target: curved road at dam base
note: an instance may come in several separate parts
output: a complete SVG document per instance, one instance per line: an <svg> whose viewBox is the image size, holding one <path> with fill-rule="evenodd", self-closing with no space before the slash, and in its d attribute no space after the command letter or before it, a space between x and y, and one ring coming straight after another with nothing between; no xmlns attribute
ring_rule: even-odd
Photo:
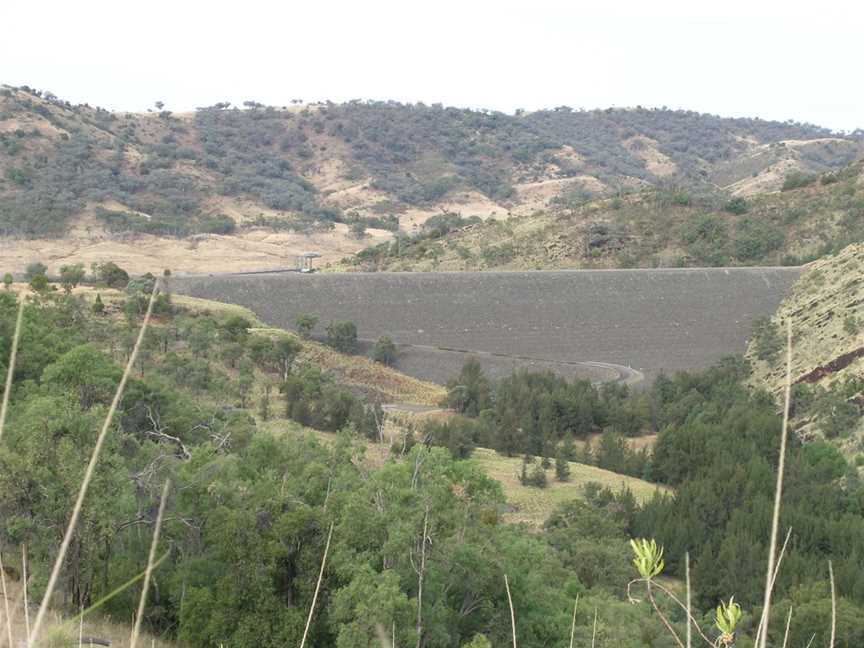
<svg viewBox="0 0 864 648"><path fill-rule="evenodd" d="M320 316L319 333L333 320L351 320L357 324L359 338L370 341L387 334L399 345L398 369L416 377L441 383L458 373L467 356L475 356L493 378L507 375L517 368L546 369L599 382L613 380L634 384L665 372L706 367L726 355L743 353L755 318L773 314L803 269L795 267L733 268L431 273L258 273L175 278L171 283L178 293L246 306L271 325L292 329L297 315L307 313Z"/></svg>

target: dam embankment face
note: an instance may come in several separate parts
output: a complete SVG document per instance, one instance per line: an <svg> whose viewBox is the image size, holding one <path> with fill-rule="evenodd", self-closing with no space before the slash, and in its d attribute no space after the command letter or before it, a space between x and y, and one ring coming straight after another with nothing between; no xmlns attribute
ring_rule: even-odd
<svg viewBox="0 0 864 648"><path fill-rule="evenodd" d="M401 347L397 368L420 378L442 383L457 373L468 355L475 354L492 376L502 376L521 366L602 380L628 378L628 367L643 373L649 380L659 373L706 367L725 355L743 353L755 317L773 314L803 269L799 268L712 268L708 269L660 269L450 273L347 273L218 275L177 278L171 281L177 293L246 306L271 325L292 329L299 313L318 315L320 334L331 320L354 320L360 338L371 341L388 334Z"/></svg>

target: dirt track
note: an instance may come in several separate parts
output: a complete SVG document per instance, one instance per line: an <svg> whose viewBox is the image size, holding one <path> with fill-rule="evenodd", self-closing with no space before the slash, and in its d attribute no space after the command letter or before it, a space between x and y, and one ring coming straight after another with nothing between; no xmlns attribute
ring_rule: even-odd
<svg viewBox="0 0 864 648"><path fill-rule="evenodd" d="M409 374L441 383L455 374L471 351L494 376L506 375L515 367L548 368L569 375L578 375L596 380L638 380L629 371L642 372L649 380L662 371L704 367L725 355L743 352L755 316L772 314L801 271L797 268L736 268L534 272L333 274L188 277L174 281L177 292L248 306L271 324L291 328L298 313L319 314L321 331L331 320L355 320L361 338L374 339L386 333L404 347L397 367Z"/></svg>

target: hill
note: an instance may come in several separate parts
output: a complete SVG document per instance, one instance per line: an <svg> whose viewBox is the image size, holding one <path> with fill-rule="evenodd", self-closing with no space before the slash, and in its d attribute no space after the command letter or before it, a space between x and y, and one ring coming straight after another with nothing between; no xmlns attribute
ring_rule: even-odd
<svg viewBox="0 0 864 648"><path fill-rule="evenodd" d="M795 284L790 294L782 303L774 317L758 324L748 349L748 355L754 370L751 381L754 385L765 386L780 400L785 380L785 321L791 320L794 338L792 369L793 392L792 407L793 422L800 435L806 438L825 436L836 440L850 453L859 453L862 431L861 418L864 401L864 284L864 244L853 244L834 255L813 263Z"/></svg>
<svg viewBox="0 0 864 648"><path fill-rule="evenodd" d="M864 205L864 164L858 161L838 171L821 175L793 174L786 176L782 191L746 196L684 188L649 188L633 194L589 200L557 200L550 208L516 218L480 221L469 212L443 214L430 219L416 235L372 246L335 265L333 269L387 270L489 270L696 266L797 265L864 238L861 216Z"/></svg>
<svg viewBox="0 0 864 648"><path fill-rule="evenodd" d="M135 272L166 265L180 271L242 270L293 265L295 255L312 248L335 260L388 237L399 227L412 234L442 209L484 219L528 214L591 198L656 186L719 187L741 195L776 188L790 171L821 173L837 169L857 158L862 150L862 134L842 135L812 125L725 118L691 112L641 108L577 111L566 107L516 115L379 101L268 108L250 100L241 110L222 103L182 115L165 110L144 114L114 113L84 105L72 105L47 92L4 86L0 89L0 228L7 238L4 255L15 269L41 254L52 269L71 259L101 261L115 257Z"/></svg>

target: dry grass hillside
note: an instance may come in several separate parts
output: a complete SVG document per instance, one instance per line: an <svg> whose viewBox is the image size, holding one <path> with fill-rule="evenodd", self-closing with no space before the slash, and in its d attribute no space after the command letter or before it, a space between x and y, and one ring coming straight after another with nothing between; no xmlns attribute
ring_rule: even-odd
<svg viewBox="0 0 864 648"><path fill-rule="evenodd" d="M432 270L543 269L696 266L798 265L864 239L864 163L857 162L841 170L819 176L796 173L786 176L781 190L747 197L677 188L648 189L632 194L588 200L557 201L553 208L506 220L482 221L465 212L453 216L445 229L438 224L402 241L377 244L330 267L337 269L416 271Z"/></svg>
<svg viewBox="0 0 864 648"><path fill-rule="evenodd" d="M5 270L19 271L38 257L52 269L69 262L116 261L134 273L167 266L178 272L228 272L293 266L296 254L313 250L331 262L391 238L398 228L408 236L422 233L423 223L444 211L496 221L517 217L540 220L515 235L527 234L569 213L574 203L657 186L718 187L743 195L776 189L788 172L823 173L842 168L864 151L860 134L838 135L813 125L724 118L685 111L635 109L580 111L563 108L514 115L431 106L379 102L268 107L249 101L241 110L222 103L180 115L161 108L149 113L115 113L85 105L72 105L47 92L4 86L0 90L0 255ZM562 231L563 242L551 241L549 253L526 252L524 262L558 267L578 240Z"/></svg>
<svg viewBox="0 0 864 648"><path fill-rule="evenodd" d="M793 394L793 417L802 435L822 434L838 437L850 451L859 451L861 447L861 406L864 401L864 279L864 244L853 244L836 254L812 263L795 285L791 293L782 303L772 321L774 328L755 332L747 354L753 366L752 384L766 387L781 399L785 377L785 354L781 350L772 354L771 349L783 346L785 321L791 321L793 332L792 380L795 387Z"/></svg>

